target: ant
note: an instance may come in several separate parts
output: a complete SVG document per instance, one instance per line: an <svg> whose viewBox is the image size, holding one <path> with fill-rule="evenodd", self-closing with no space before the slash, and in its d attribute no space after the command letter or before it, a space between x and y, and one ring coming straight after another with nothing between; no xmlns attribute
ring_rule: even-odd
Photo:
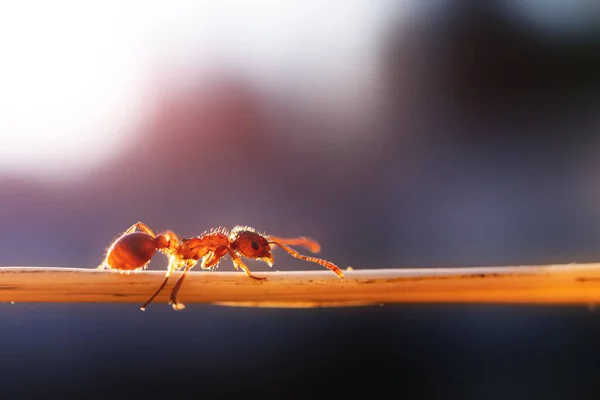
<svg viewBox="0 0 600 400"><path fill-rule="evenodd" d="M261 260L271 266L275 263L271 250L271 245L277 245L295 258L318 264L331 270L340 278L344 277L342 270L332 263L318 258L302 255L287 245L302 245L315 254L321 250L317 241L306 237L291 238L287 239L259 234L252 228L244 226L236 226L229 233L224 229L213 230L189 239L179 238L170 230L157 236L145 223L137 222L112 243L107 252L105 259L99 268L107 268L124 272L145 269L157 250L163 253L170 259L164 281L153 295L141 306L142 312L150 304L166 285L173 272L185 267L184 271L175 284L170 295L170 303L175 310L183 310L185 305L177 301L177 295L188 272L202 259L201 266L204 270L217 268L221 258L229 255L236 269L242 269L250 279L264 282L267 277L258 277L252 274L240 257ZM138 228L142 232L135 232Z"/></svg>

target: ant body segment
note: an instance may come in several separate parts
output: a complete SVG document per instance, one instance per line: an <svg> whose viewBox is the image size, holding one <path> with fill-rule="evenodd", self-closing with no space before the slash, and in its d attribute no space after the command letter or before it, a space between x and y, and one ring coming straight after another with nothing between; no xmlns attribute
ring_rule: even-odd
<svg viewBox="0 0 600 400"><path fill-rule="evenodd" d="M123 272L145 268L157 250L168 256L169 262L164 281L157 290L141 307L143 311L164 288L173 272L184 267L184 271L175 284L170 295L170 303L175 310L181 310L186 307L176 299L187 273L201 260L202 269L215 269L223 257L229 255L236 269L242 269L250 279L264 282L267 277L258 277L252 274L240 257L260 260L272 266L274 258L271 252L271 245L277 245L295 258L318 264L331 270L340 278L344 277L342 270L332 263L318 258L302 255L287 245L302 245L314 254L320 251L319 243L309 238L303 237L286 239L260 234L250 227L235 226L229 233L225 229L214 230L189 239L179 238L170 230L157 236L145 224L138 222L132 226L113 243L107 252L106 258L99 268L106 267ZM135 232L138 228L143 232Z"/></svg>
<svg viewBox="0 0 600 400"><path fill-rule="evenodd" d="M107 250L105 258L97 269L109 269L123 273L128 273L145 269L156 252L160 251L169 257L171 263L176 260L180 245L178 237L171 231L167 231L163 234L157 235L145 224L141 222L137 222L130 227L115 240Z"/></svg>

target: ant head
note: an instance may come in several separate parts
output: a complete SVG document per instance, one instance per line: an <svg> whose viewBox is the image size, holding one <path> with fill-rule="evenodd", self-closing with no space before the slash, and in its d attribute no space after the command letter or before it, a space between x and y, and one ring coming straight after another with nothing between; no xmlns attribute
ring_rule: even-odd
<svg viewBox="0 0 600 400"><path fill-rule="evenodd" d="M231 233L230 238L231 248L244 257L252 259L260 259L272 267L273 261L273 257L269 243L266 238L259 234L248 228L242 228L236 227Z"/></svg>

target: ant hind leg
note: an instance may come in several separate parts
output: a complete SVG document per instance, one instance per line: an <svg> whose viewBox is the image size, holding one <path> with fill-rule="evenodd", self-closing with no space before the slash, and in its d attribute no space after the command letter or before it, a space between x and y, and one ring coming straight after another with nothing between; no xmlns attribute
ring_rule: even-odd
<svg viewBox="0 0 600 400"><path fill-rule="evenodd" d="M156 236L152 229L148 227L144 222L138 221L138 222L129 227L124 233L125 234L131 233L136 231L136 229L140 229L139 230L148 234L154 237Z"/></svg>
<svg viewBox="0 0 600 400"><path fill-rule="evenodd" d="M175 257L169 257L169 263L165 277L162 283L152 296L140 307L143 312L147 307L158 295L164 288L173 272L179 268L180 268L181 260L179 260Z"/></svg>
<svg viewBox="0 0 600 400"><path fill-rule="evenodd" d="M181 303L177 300L177 295L184 281L187 274L195 264L188 264L184 270L182 274L176 282L172 290L170 297L170 303L175 311L179 311L185 309L185 304Z"/></svg>

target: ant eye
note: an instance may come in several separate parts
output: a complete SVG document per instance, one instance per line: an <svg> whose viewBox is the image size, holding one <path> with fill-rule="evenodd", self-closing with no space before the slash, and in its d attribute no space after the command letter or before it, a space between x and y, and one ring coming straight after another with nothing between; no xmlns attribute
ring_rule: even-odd
<svg viewBox="0 0 600 400"><path fill-rule="evenodd" d="M245 257L252 258L261 258L270 255L270 247L266 239L253 231L243 231L238 233L231 242L231 248Z"/></svg>

